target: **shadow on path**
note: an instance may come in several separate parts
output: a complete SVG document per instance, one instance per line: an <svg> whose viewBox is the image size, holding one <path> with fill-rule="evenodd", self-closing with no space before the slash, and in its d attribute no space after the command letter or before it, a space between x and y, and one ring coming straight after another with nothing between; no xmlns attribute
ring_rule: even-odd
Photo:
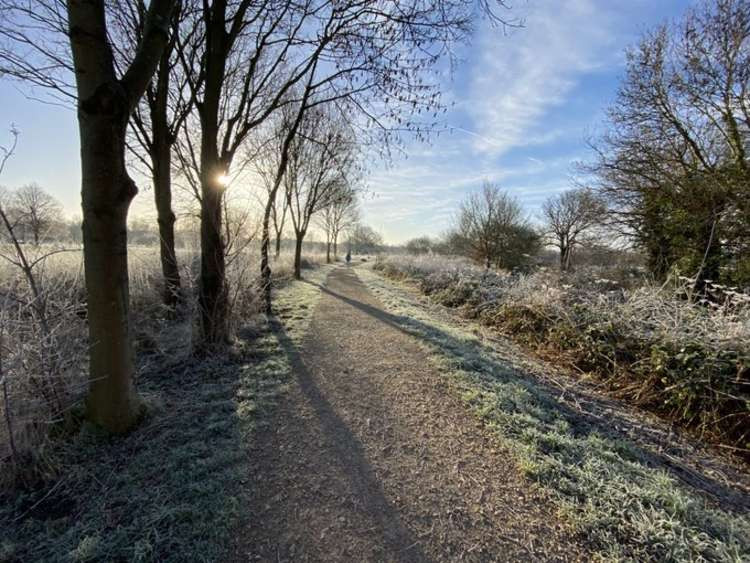
<svg viewBox="0 0 750 563"><path fill-rule="evenodd" d="M341 301L406 334L453 354L463 369L475 376L478 384L501 382L519 385L533 396L534 402L510 401L508 405L522 416L530 417L543 426L549 427L551 423L542 413L556 413L570 425L571 432L578 438L593 433L608 437L616 441L628 441L628 452L618 447L613 450L618 456L607 460L612 465L621 464L622 475L630 475L633 471L625 465L634 461L644 466L668 471L671 475L696 490L721 503L722 507L743 514L750 512L750 496L722 482L721 477L698 472L677 462L673 458L643 448L629 441L626 435L615 428L630 424L625 420L603 420L594 414L583 411L576 411L554 399L555 391L531 375L520 374L517 368L489 355L487 346L480 343L467 343L435 327L407 316L391 314L373 305L348 297L319 284L313 284L325 294ZM575 451L566 452L564 445L562 451L541 451L562 459L564 463L577 463ZM353 271L348 270L342 275L352 278L351 283L362 283Z"/></svg>
<svg viewBox="0 0 750 563"><path fill-rule="evenodd" d="M427 562L432 561L423 551L419 541L403 524L398 510L389 502L384 493L380 480L368 461L361 443L323 394L315 379L304 363L299 351L279 320L274 318L271 323L290 361L302 394L314 411L328 447L326 451L334 454L337 473L348 481L351 493L356 497L358 506L366 518L372 520L373 528L367 530L368 535L377 530L382 536L380 542L390 561Z"/></svg>

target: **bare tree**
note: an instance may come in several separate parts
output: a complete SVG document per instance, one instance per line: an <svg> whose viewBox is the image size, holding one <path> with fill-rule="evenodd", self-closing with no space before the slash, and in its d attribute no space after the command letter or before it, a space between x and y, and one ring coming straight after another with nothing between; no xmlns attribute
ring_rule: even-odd
<svg viewBox="0 0 750 563"><path fill-rule="evenodd" d="M281 194L273 199L271 215L273 226L275 242L275 258L280 258L282 240L289 207L288 200L285 196L285 194Z"/></svg>
<svg viewBox="0 0 750 563"><path fill-rule="evenodd" d="M567 191L547 199L542 206L542 213L546 223L546 228L560 254L560 270L565 272L569 269L574 248L583 243L583 237L594 228L602 223L607 209L591 189L580 188Z"/></svg>
<svg viewBox="0 0 750 563"><path fill-rule="evenodd" d="M747 153L750 130L750 72L750 2L746 0L719 0L699 4L675 24L661 26L646 34L627 55L627 71L615 103L609 110L606 132L595 146L598 161L592 168L599 178L599 188L608 201L612 215L635 242L647 251L652 272L663 277L677 261L689 268L699 290L707 279L716 280L721 273L723 257L737 233L737 218L750 216L749 200L750 172ZM740 231L748 232L746 218Z"/></svg>
<svg viewBox="0 0 750 563"><path fill-rule="evenodd" d="M355 186L349 183L342 183L337 189L336 193L332 195L330 203L323 209L320 215L319 226L324 231L326 238L326 259L329 264L338 257L338 241L342 234L350 229L359 221L358 192Z"/></svg>
<svg viewBox="0 0 750 563"><path fill-rule="evenodd" d="M182 296L180 274L176 256L174 226L176 219L172 206L172 151L180 128L192 109L192 99L189 94L185 78L178 63L176 48L181 22L193 7L190 2L179 2L172 16L170 38L161 55L154 79L150 81L144 96L131 116L131 129L135 142L128 145L132 153L151 175L153 187L159 233L160 256L164 287L163 297L165 305L172 309L178 304ZM108 5L108 12L113 22L111 35L117 63L125 65L142 41L147 12L145 2L115 2ZM182 32L188 35L195 32L183 28Z"/></svg>
<svg viewBox="0 0 750 563"><path fill-rule="evenodd" d="M353 226L350 232L348 243L348 251L363 254L378 252L382 247L384 243L382 235L369 226L359 223Z"/></svg>
<svg viewBox="0 0 750 563"><path fill-rule="evenodd" d="M474 1L442 2L256 2L241 0L231 3L225 0L202 4L189 28L199 30L194 36L197 48L180 41L178 52L198 53L197 57L180 56L197 106L197 123L186 123L184 129L201 128L200 148L194 146L194 160L200 182L202 214L202 257L200 293L202 345L210 347L227 340L225 269L221 237L221 200L226 187L220 179L225 178L237 152L248 136L284 105L293 104L303 113L316 104L337 103L359 122L362 131L374 132L382 141L408 131L422 137L437 119L437 112L444 108L439 102L439 83L429 71L441 60L452 55L451 45L468 37L478 4ZM263 219L261 269L264 286L269 286L270 204ZM481 8L498 22L489 2L479 2ZM269 202L274 201L281 182L273 181ZM282 153L277 177L282 178L286 161Z"/></svg>
<svg viewBox="0 0 750 563"><path fill-rule="evenodd" d="M489 268L493 265L510 269L522 265L526 258L538 249L539 237L531 227L518 201L495 185L485 182L481 190L471 194L463 201L460 207L455 228L456 237L462 241L459 246L465 248L469 255Z"/></svg>
<svg viewBox="0 0 750 563"><path fill-rule="evenodd" d="M30 232L35 246L38 246L42 238L53 225L61 220L62 214L62 207L52 196L47 193L36 183L31 183L20 188L13 193L12 203L15 213L16 226L23 231L24 236Z"/></svg>
<svg viewBox="0 0 750 563"><path fill-rule="evenodd" d="M356 164L357 148L353 133L340 116L321 105L307 112L289 150L289 159L284 178L285 190L290 219L295 233L294 273L296 279L301 279L301 255L302 245L313 217L333 204L337 198L345 194L346 187Z"/></svg>
<svg viewBox="0 0 750 563"><path fill-rule="evenodd" d="M276 182L282 156L283 146L288 131L284 130L289 124L292 109L286 106L275 118L268 128L269 132L266 139L260 138L256 139L256 146L252 147L250 159L252 168L259 177L264 191L262 204L266 210L272 226L275 240L275 259L280 257L282 239L287 219L289 206L285 193L279 191Z"/></svg>
<svg viewBox="0 0 750 563"><path fill-rule="evenodd" d="M143 36L129 63L118 74L110 41L104 2L69 0L65 4L50 0L31 3L20 0L3 0L0 7L5 18L0 27L0 35L8 42L0 52L3 70L24 80L50 87L56 92L76 98L81 146L84 258L90 343L90 386L86 409L91 420L113 432L126 432L138 419L141 407L133 385L133 356L130 337L127 250L127 216L130 203L137 190L125 167L126 137L128 121L150 81L169 38L169 23L176 0L151 0L146 14ZM72 53L75 88L71 87L67 53ZM69 52L64 43L65 37L69 42Z"/></svg>

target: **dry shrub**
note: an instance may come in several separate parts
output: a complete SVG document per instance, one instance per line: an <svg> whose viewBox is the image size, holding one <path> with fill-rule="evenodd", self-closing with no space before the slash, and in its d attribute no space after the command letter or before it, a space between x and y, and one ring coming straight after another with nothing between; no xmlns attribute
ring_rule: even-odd
<svg viewBox="0 0 750 563"><path fill-rule="evenodd" d="M625 280L613 280L600 269L568 276L541 271L528 275L514 275L482 270L457 260L434 257L392 257L378 262L375 268L392 277L409 277L418 283L422 291L446 306L460 307L465 314L520 340L557 361L561 360L604 381L621 396L672 419L742 454L750 455L750 296L732 288L712 287L721 300L696 302L685 297L690 291L689 279L675 280L670 284L659 286L644 281L636 283L631 272Z"/></svg>
<svg viewBox="0 0 750 563"><path fill-rule="evenodd" d="M19 482L29 484L52 473L54 464L45 451L46 439L51 427L64 420L85 387L84 359L86 354L85 322L81 316L84 306L82 299L82 280L77 258L69 254L59 254L47 259L34 270L43 305L44 319L40 318L38 305L19 269L6 263L0 269L0 333L2 337L0 352L2 360L0 414L0 486Z"/></svg>
<svg viewBox="0 0 750 563"><path fill-rule="evenodd" d="M74 422L73 407L83 399L87 385L87 338L85 292L81 251L77 250L49 256L35 268L35 277L44 300L49 331L46 336L35 312L32 295L20 270L7 262L0 263L0 442L0 487L22 484L30 485L55 473L55 463L47 447L51 432L65 429L68 422ZM129 249L130 310L138 376L182 361L190 354L196 305L195 299L201 260L195 251L178 250L178 260L182 269L184 304L176 314L165 307L161 299L163 286L158 246L134 246ZM260 295L258 289L259 260L256 247L250 245L233 255L227 265L230 328L235 332L260 311ZM274 278L281 283L293 274L293 257L282 254L275 266ZM305 256L304 267L311 267L326 260L324 256Z"/></svg>

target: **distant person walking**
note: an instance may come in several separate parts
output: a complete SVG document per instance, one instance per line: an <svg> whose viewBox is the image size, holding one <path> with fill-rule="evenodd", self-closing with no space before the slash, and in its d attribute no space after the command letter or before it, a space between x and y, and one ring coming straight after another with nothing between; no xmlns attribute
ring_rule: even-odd
<svg viewBox="0 0 750 563"><path fill-rule="evenodd" d="M347 265L349 265L351 261L351 252L352 251L348 250L346 256L346 261Z"/></svg>

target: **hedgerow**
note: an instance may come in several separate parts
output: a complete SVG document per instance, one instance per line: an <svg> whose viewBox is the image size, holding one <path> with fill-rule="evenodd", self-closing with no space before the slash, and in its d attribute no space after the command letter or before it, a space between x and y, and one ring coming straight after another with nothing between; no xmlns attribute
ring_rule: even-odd
<svg viewBox="0 0 750 563"><path fill-rule="evenodd" d="M715 287L722 300L697 302L686 298L687 279L664 285L621 283L584 272L570 277L540 270L528 276L483 270L461 260L433 257L393 257L380 260L374 267L389 277L408 278L416 283L422 292L443 305L461 309L462 313L519 340L544 356L552 357L605 382L619 396L695 430L704 437L721 443L746 456L750 453L750 296L730 288Z"/></svg>

